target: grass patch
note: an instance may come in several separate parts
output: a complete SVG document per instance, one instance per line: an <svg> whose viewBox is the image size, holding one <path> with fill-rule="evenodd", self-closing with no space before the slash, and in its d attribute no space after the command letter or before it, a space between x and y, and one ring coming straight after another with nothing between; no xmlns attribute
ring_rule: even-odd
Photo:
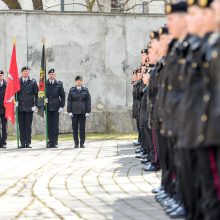
<svg viewBox="0 0 220 220"><path fill-rule="evenodd" d="M101 140L136 140L137 138L137 134L135 133L111 133L107 134L95 133L87 133L86 138L88 140L96 141ZM74 140L73 139L72 134L60 134L59 136L59 140L64 141ZM43 141L45 140L45 136L43 135L35 135L31 138L34 140ZM9 136L8 139L9 141L16 140L16 136Z"/></svg>

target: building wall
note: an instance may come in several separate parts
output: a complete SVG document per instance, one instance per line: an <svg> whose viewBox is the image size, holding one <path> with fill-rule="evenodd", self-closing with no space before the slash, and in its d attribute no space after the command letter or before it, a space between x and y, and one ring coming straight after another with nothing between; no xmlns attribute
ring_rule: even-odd
<svg viewBox="0 0 220 220"><path fill-rule="evenodd" d="M88 131L100 132L115 131L124 132L133 130L133 126L130 114L132 103L132 88L130 82L132 70L140 64L140 51L146 45L150 31L158 28L164 24L165 20L163 16L126 15L102 14L87 14L43 12L39 13L33 12L28 13L20 12L0 12L0 25L2 28L0 34L0 68L6 71L8 71L12 47L12 39L14 35L17 40L17 58L19 70L25 65L31 66L31 76L38 81L39 77L42 43L41 45L41 37L46 36L47 69L56 68L57 78L63 82L66 94L68 94L69 90L74 84L74 79L76 75L82 75L86 85L89 89L92 97L92 105L93 113L89 119L88 126ZM69 132L71 129L71 124L67 114L61 114L61 132ZM42 132L43 125L40 118L35 124L35 131Z"/></svg>

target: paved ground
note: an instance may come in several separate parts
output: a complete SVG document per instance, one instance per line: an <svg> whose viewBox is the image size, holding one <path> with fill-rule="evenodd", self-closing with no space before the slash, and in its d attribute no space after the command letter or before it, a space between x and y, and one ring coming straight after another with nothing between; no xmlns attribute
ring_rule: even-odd
<svg viewBox="0 0 220 220"><path fill-rule="evenodd" d="M59 149L45 149L43 142L36 142L32 144L33 149L15 149L15 142L9 143L7 150L0 150L0 220L15 219L29 219L33 220L38 219L68 219L75 220L79 219L98 220L106 219L123 220L169 220L160 207L155 201L150 191L154 187L158 187L160 173L149 173L143 172L142 167L137 159L134 159L134 151L130 141L102 141L98 142L88 142L86 149L73 149L73 144L70 142L61 142Z"/></svg>

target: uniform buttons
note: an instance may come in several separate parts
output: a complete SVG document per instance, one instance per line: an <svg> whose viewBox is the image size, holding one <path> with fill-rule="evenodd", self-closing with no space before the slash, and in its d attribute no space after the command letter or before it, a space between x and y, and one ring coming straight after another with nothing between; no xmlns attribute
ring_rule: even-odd
<svg viewBox="0 0 220 220"><path fill-rule="evenodd" d="M204 62L203 65L204 68L208 68L209 67L209 63L208 62Z"/></svg>
<svg viewBox="0 0 220 220"><path fill-rule="evenodd" d="M206 122L208 118L208 116L204 114L201 116L201 121L204 122Z"/></svg>
<svg viewBox="0 0 220 220"><path fill-rule="evenodd" d="M213 51L211 55L213 59L216 59L218 56L218 52L217 51Z"/></svg>
<svg viewBox="0 0 220 220"><path fill-rule="evenodd" d="M179 81L183 81L183 76L179 76L178 79Z"/></svg>
<svg viewBox="0 0 220 220"><path fill-rule="evenodd" d="M204 141L205 138L204 135L200 134L198 137L198 139L200 142Z"/></svg>
<svg viewBox="0 0 220 220"><path fill-rule="evenodd" d="M164 129L161 129L160 132L161 134L165 134L165 133Z"/></svg>
<svg viewBox="0 0 220 220"><path fill-rule="evenodd" d="M192 65L193 68L195 68L199 65L195 62L193 62Z"/></svg>
<svg viewBox="0 0 220 220"><path fill-rule="evenodd" d="M168 85L168 90L171 91L172 89L172 85Z"/></svg>
<svg viewBox="0 0 220 220"><path fill-rule="evenodd" d="M179 63L181 64L185 64L185 59L179 59Z"/></svg>
<svg viewBox="0 0 220 220"><path fill-rule="evenodd" d="M210 96L208 95L204 95L203 97L203 101L206 102L208 102L210 100Z"/></svg>

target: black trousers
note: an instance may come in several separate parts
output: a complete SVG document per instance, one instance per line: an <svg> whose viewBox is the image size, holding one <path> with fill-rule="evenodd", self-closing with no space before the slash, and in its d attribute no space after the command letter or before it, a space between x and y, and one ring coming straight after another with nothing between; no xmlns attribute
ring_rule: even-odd
<svg viewBox="0 0 220 220"><path fill-rule="evenodd" d="M59 125L59 113L56 111L48 111L48 134L49 144L50 146L54 146L58 144Z"/></svg>
<svg viewBox="0 0 220 220"><path fill-rule="evenodd" d="M141 144L142 140L141 133L140 123L140 119L139 116L136 120L137 125L138 137L138 142L140 142Z"/></svg>
<svg viewBox="0 0 220 220"><path fill-rule="evenodd" d="M79 143L79 131L80 133L80 145L83 145L85 142L85 133L86 119L85 114L73 114L72 121L73 137L75 144L78 145Z"/></svg>
<svg viewBox="0 0 220 220"><path fill-rule="evenodd" d="M175 160L177 176L179 184L179 189L184 206L186 210L186 219L189 220L197 220L198 207L198 203L197 198L199 198L199 188L196 187L196 174L197 176L196 165L197 161L196 160L196 152L195 150L185 149L176 149L175 151L175 155L176 159Z"/></svg>
<svg viewBox="0 0 220 220"><path fill-rule="evenodd" d="M6 144L7 138L7 121L5 117L5 114L1 114L0 117L1 121L1 125L0 138L0 145L6 145L7 143Z"/></svg>
<svg viewBox="0 0 220 220"><path fill-rule="evenodd" d="M156 140L158 152L159 158L160 163L162 171L161 185L164 186L166 186L169 181L168 177L169 167L169 156L168 145L168 141L167 137L165 137L161 135L159 130L156 130Z"/></svg>
<svg viewBox="0 0 220 220"><path fill-rule="evenodd" d="M20 130L20 139L21 145L30 144L31 144L31 140L32 126L33 116L33 112L18 112L19 132Z"/></svg>
<svg viewBox="0 0 220 220"><path fill-rule="evenodd" d="M195 219L214 220L220 219L220 178L218 164L220 147L209 147L205 148L197 149L195 153L197 162L196 167L196 188L201 190L197 194L198 196L197 201L199 213L197 211Z"/></svg>
<svg viewBox="0 0 220 220"><path fill-rule="evenodd" d="M167 163L166 165L168 170L166 176L167 174L167 182L165 186L165 190L167 194L168 193L172 195L175 194L176 190L175 182L176 180L175 176L176 174L175 162L174 157L175 159L174 152L175 140L172 138L168 138L167 140L168 142Z"/></svg>

